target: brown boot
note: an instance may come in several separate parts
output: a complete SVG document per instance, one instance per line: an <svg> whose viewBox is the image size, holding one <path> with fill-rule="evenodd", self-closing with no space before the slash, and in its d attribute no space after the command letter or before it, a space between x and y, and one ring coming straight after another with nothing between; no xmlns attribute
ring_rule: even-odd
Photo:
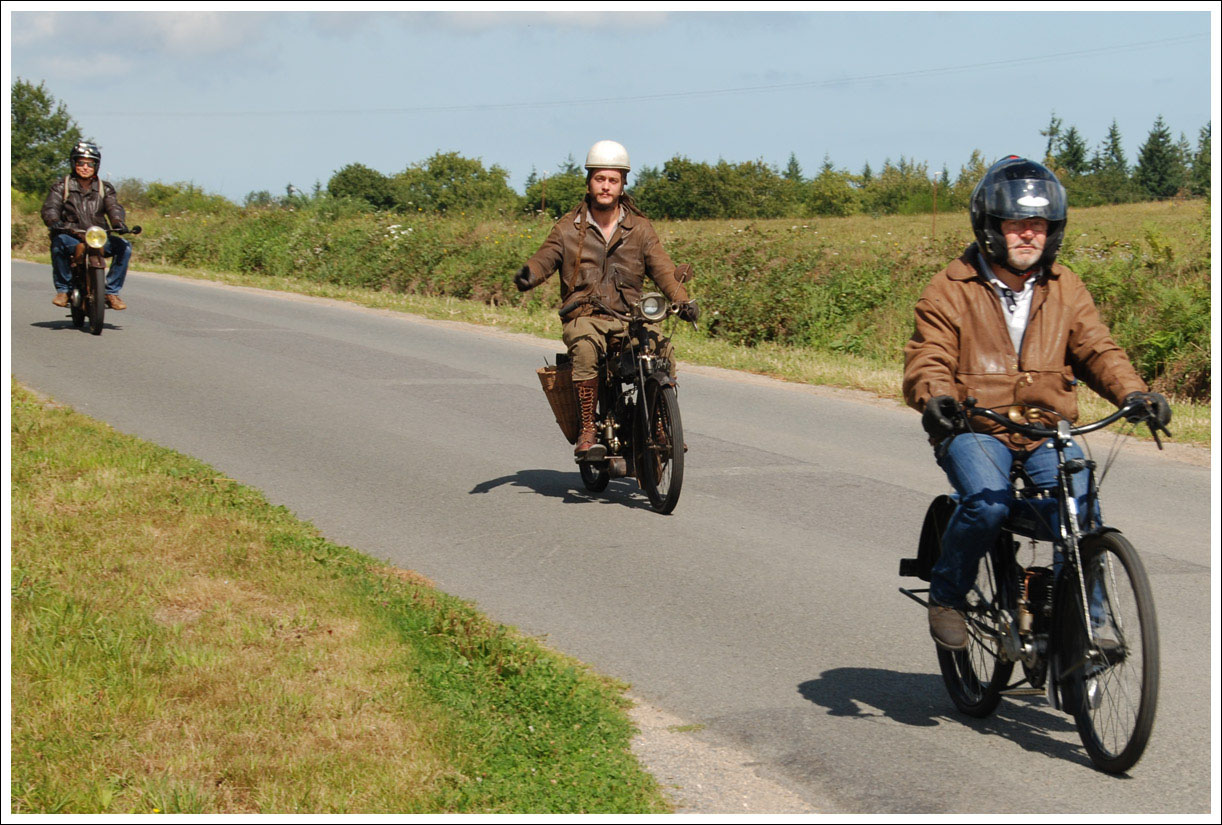
<svg viewBox="0 0 1222 825"><path fill-rule="evenodd" d="M117 294L107 294L105 297L107 305L109 308L117 311L126 309L128 307Z"/></svg>
<svg viewBox="0 0 1222 825"><path fill-rule="evenodd" d="M63 308L68 306L69 300L68 294L65 292L57 292L51 303L57 307Z"/></svg>
<svg viewBox="0 0 1222 825"><path fill-rule="evenodd" d="M598 393L598 378L573 383L577 393L578 407L581 428L574 452L576 458L587 461L595 461L605 458L606 448L596 440L595 417Z"/></svg>

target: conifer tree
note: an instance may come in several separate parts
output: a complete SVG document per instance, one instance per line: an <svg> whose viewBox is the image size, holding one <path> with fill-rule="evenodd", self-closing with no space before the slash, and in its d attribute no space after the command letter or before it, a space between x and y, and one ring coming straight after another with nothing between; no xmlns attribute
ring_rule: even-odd
<svg viewBox="0 0 1222 825"><path fill-rule="evenodd" d="M1172 140L1170 132L1160 115L1157 119L1145 143L1139 151L1138 161L1134 173L1134 180L1148 196L1155 198L1166 198L1174 196L1184 183L1184 169L1179 157L1179 152Z"/></svg>

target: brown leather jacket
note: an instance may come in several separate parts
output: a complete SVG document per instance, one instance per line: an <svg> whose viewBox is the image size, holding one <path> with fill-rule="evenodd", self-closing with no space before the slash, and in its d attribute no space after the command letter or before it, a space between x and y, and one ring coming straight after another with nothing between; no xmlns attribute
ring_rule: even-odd
<svg viewBox="0 0 1222 825"><path fill-rule="evenodd" d="M647 274L670 301L680 303L689 300L685 288L675 277L675 265L664 249L651 223L645 218L626 209L623 219L605 246L598 229L587 226L580 269L577 264L577 247L585 203L559 219L544 243L525 265L530 273L527 289L543 284L558 268L560 272L561 300L562 320L567 322L577 317L596 313L597 309L587 301L596 300L618 313L627 314L641 294Z"/></svg>
<svg viewBox="0 0 1222 825"><path fill-rule="evenodd" d="M108 217L110 228L125 227L125 210L118 202L116 192L112 185L95 176L87 189L82 188L80 179L71 174L68 179L68 191L65 193L65 179L59 179L53 184L41 210L41 218L52 233L77 231L82 232L95 225L105 227Z"/></svg>
<svg viewBox="0 0 1222 825"><path fill-rule="evenodd" d="M1009 407L1020 412L1027 405L1049 408L1074 422L1078 416L1074 379L1081 379L1097 393L1118 406L1129 393L1148 390L1122 349L1115 343L1080 278L1066 267L1053 263L1036 284L1020 356L1015 353L997 295L976 268L977 248L975 244L931 280L915 307L915 331L905 347L904 396L908 405L922 412L928 399L945 394L961 401L970 396L978 399L979 407ZM1027 449L1033 442L1020 436L1008 434L983 419L973 419L973 428L993 433L1013 449ZM1044 418L1042 423L1051 426L1056 422Z"/></svg>

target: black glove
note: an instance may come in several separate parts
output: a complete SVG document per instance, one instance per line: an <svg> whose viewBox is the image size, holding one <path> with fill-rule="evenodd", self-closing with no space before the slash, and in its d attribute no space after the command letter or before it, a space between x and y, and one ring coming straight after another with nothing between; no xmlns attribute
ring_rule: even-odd
<svg viewBox="0 0 1222 825"><path fill-rule="evenodd" d="M514 276L513 281L519 291L526 291L531 288L530 279L532 275L528 266L523 266L519 272Z"/></svg>
<svg viewBox="0 0 1222 825"><path fill-rule="evenodd" d="M697 322L700 314L698 305L691 301L680 303L677 312L678 317L685 321L693 323Z"/></svg>
<svg viewBox="0 0 1222 825"><path fill-rule="evenodd" d="M956 428L955 419L962 415L962 407L954 397L942 395L930 398L927 402L923 411L922 424L925 431L934 439L941 439L954 433Z"/></svg>
<svg viewBox="0 0 1222 825"><path fill-rule="evenodd" d="M1133 414L1129 415L1127 419L1132 422L1139 422L1145 420L1148 409L1153 415L1158 424L1165 427L1170 423L1172 416L1171 408L1167 400L1162 394L1150 392L1134 392L1127 395L1122 406L1126 406L1133 402L1144 402L1145 406L1140 408Z"/></svg>

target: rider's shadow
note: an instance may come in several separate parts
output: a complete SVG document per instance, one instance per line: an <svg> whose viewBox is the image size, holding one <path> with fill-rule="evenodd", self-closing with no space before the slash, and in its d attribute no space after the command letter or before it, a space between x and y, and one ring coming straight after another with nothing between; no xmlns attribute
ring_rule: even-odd
<svg viewBox="0 0 1222 825"><path fill-rule="evenodd" d="M507 485L523 488L538 494L561 499L567 503L590 503L617 504L646 509L650 507L649 502L631 479L612 479L605 490L599 493L592 493L585 489L580 476L577 472L565 472L553 470L536 469L532 470L521 470L514 474L479 483L469 491L470 495L487 493L496 488Z"/></svg>
<svg viewBox="0 0 1222 825"><path fill-rule="evenodd" d="M904 725L930 727L945 724L960 724L984 735L1006 737L1026 750L1088 766L1092 764L1075 736L1071 743L1049 735L1073 732L1075 728L1071 718L1050 708L1041 697L1005 697L995 712L987 718L978 719L959 713L951 703L940 676L932 674L911 674L871 668L838 668L824 672L819 678L798 684L799 695L813 703L828 708L828 715L866 720L881 718Z"/></svg>
<svg viewBox="0 0 1222 825"><path fill-rule="evenodd" d="M90 332L87 324L81 328L77 328L69 318L57 321L41 321L32 323L30 326L58 331L63 330L78 331L86 333ZM122 328L115 325L104 321L102 326L104 330L115 330Z"/></svg>

